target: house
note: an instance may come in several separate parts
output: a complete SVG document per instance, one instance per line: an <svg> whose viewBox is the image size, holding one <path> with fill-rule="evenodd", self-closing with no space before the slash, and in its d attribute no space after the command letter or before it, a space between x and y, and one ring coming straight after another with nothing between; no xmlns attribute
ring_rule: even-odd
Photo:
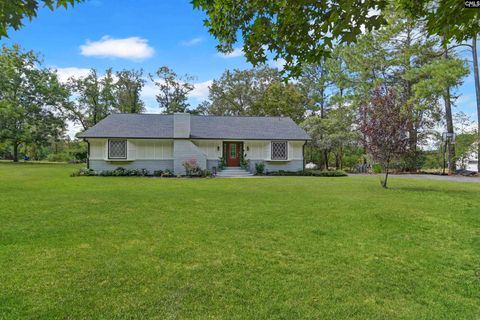
<svg viewBox="0 0 480 320"><path fill-rule="evenodd" d="M187 113L177 113L172 115L150 114L112 114L78 136L88 141L88 166L94 170L112 170L118 167L130 169L164 170L168 169L178 176L186 173L182 163L187 160L195 159L201 168L219 171L221 158L226 167L243 167L250 172L254 172L256 163L263 162L267 171L296 171L304 169L304 145L310 139L306 132L289 118L283 117L248 117L191 115Z"/></svg>

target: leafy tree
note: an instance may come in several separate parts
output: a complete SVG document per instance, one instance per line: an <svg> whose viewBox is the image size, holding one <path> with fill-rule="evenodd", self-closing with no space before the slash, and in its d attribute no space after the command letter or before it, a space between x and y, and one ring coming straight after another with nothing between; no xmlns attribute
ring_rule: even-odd
<svg viewBox="0 0 480 320"><path fill-rule="evenodd" d="M2 0L0 3L0 38L8 36L7 31L8 28L12 28L18 31L23 25L22 19L26 18L30 20L37 16L37 12L40 5L42 5L52 10L56 9L60 7L68 8L69 5L73 6L76 3L83 2L83 0Z"/></svg>
<svg viewBox="0 0 480 320"><path fill-rule="evenodd" d="M115 84L115 95L117 99L117 103L116 107L119 112L124 113L141 113L145 111L145 105L141 98L141 92L145 82L143 78L143 70L123 70L116 73L117 80Z"/></svg>
<svg viewBox="0 0 480 320"><path fill-rule="evenodd" d="M254 0L240 2L233 0L192 0L194 8L205 11L207 18L204 22L210 33L219 40L218 50L222 52L231 52L241 35L246 59L255 65L267 61L268 52L273 52L275 59L282 59L286 61L285 70L292 75L299 76L304 64L316 64L329 55L333 47L340 43L354 43L364 30L370 31L388 23L387 20L388 10L385 10L390 2L371 0L363 1L339 0L334 3L322 0L288 1L274 0L270 1ZM455 0L436 1L426 0L397 0L395 4L413 16L414 20L426 19L429 35L445 36L446 41L457 37L461 30L479 20L480 12L463 8L464 2Z"/></svg>
<svg viewBox="0 0 480 320"><path fill-rule="evenodd" d="M359 121L360 132L364 135L363 143L373 159L382 165L385 171L385 177L381 183L384 188L387 188L387 183L390 165L392 161L401 157L407 152L409 142L408 133L410 117L406 115L399 100L398 96L394 90L385 86L381 86L373 90L370 102L363 106Z"/></svg>
<svg viewBox="0 0 480 320"><path fill-rule="evenodd" d="M190 75L178 76L173 70L166 66L162 66L156 71L155 75L151 74L149 76L151 80L159 88L160 92L156 97L158 103L163 112L169 114L177 112L187 112L189 106L188 99L188 95L194 88L193 82L194 78Z"/></svg>
<svg viewBox="0 0 480 320"><path fill-rule="evenodd" d="M39 58L33 51L26 51L17 45L10 47L2 46L0 54L0 141L7 142L13 146L13 160L18 162L18 151L21 144L30 144L41 145L46 143L51 138L63 135L65 128L65 121L59 114L59 110L67 103L68 95L68 90L60 83L54 70L43 68Z"/></svg>
<svg viewBox="0 0 480 320"><path fill-rule="evenodd" d="M264 66L255 68L246 70L226 70L219 79L213 81L209 91L209 102L202 103L199 109L202 113L217 115L246 116L290 116L294 121L299 122L304 119L306 98L295 84L283 82L280 74L277 69Z"/></svg>
<svg viewBox="0 0 480 320"><path fill-rule="evenodd" d="M65 109L70 120L82 125L83 129L85 130L96 124L117 109L117 99L115 91L115 81L113 75L112 70L108 69L103 77L99 76L95 69L91 69L87 76L78 78L69 78L68 85L75 98Z"/></svg>
<svg viewBox="0 0 480 320"><path fill-rule="evenodd" d="M339 107L331 110L328 117L323 117L320 115L313 115L308 117L302 124L302 126L312 138L310 145L320 149L323 153L321 166L325 169L329 169L329 153L332 152L335 156L335 165L336 169L342 169L343 165L343 160L345 148L353 145L356 138L356 134L353 130L352 126L354 113L352 112L351 108L345 107Z"/></svg>
<svg viewBox="0 0 480 320"><path fill-rule="evenodd" d="M276 116L289 117L297 123L301 122L304 118L305 112L305 104L306 100L305 97L299 89L294 85L290 83L286 83L279 81L275 81L270 83L261 97L261 99L254 104L251 110L251 115L260 116Z"/></svg>

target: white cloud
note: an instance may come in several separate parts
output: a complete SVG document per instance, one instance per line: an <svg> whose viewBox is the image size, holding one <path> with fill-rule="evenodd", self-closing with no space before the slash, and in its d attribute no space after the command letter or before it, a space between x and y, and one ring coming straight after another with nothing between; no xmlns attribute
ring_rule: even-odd
<svg viewBox="0 0 480 320"><path fill-rule="evenodd" d="M223 58L232 58L236 57L243 56L244 52L243 52L242 48L236 48L231 52L226 54L224 53L218 53L217 55Z"/></svg>
<svg viewBox="0 0 480 320"><path fill-rule="evenodd" d="M98 41L93 41L87 40L85 44L80 46L81 54L85 56L110 57L137 60L142 60L151 57L154 53L154 49L148 45L148 40L137 37L132 37L119 39L112 38L108 36L104 36Z"/></svg>
<svg viewBox="0 0 480 320"><path fill-rule="evenodd" d="M58 77L60 81L61 82L65 83L71 77L77 78L84 77L88 75L90 71L90 69L84 68L70 67L62 68L52 67L57 70Z"/></svg>
<svg viewBox="0 0 480 320"><path fill-rule="evenodd" d="M199 100L204 100L208 98L209 90L209 88L212 84L213 80L208 80L206 81L194 84L194 90L192 90L189 96L192 98L195 98Z"/></svg>
<svg viewBox="0 0 480 320"><path fill-rule="evenodd" d="M286 63L286 60L282 58L280 58L276 60L271 60L269 63L270 66L276 68L280 70L283 70Z"/></svg>
<svg viewBox="0 0 480 320"><path fill-rule="evenodd" d="M207 81L196 83L194 85L194 89L189 93L189 97L198 100L204 100L208 98L209 91L209 87L212 84L213 80L207 80ZM141 97L146 101L154 101L159 91L158 87L152 82L148 81L145 85L142 90Z"/></svg>
<svg viewBox="0 0 480 320"><path fill-rule="evenodd" d="M182 41L181 44L184 46L193 46L200 43L204 41L205 40L201 37L197 37L186 41Z"/></svg>

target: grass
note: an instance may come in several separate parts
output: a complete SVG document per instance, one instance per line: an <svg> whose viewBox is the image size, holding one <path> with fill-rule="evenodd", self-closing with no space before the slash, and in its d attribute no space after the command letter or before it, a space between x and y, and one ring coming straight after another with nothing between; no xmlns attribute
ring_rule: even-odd
<svg viewBox="0 0 480 320"><path fill-rule="evenodd" d="M163 179L128 177L68 177L79 166L43 164L1 164L0 169L0 318L71 319L89 318L226 319L308 319L476 319L480 315L480 185L392 178L389 191L382 189L376 177L317 178L313 177L286 177L255 179Z"/></svg>

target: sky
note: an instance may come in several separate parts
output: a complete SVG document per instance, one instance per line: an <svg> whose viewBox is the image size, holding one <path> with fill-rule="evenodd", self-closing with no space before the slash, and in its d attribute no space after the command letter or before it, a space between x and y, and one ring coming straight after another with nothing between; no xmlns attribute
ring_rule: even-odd
<svg viewBox="0 0 480 320"><path fill-rule="evenodd" d="M37 17L31 21L25 21L24 27L17 31L10 30L8 39L4 38L0 39L0 44L8 44L19 43L23 48L39 52L43 57L45 66L56 68L62 80L66 80L69 76L81 76L87 73L89 68L95 68L101 73L111 66L114 70L142 68L146 73L152 73L161 66L166 65L179 74L188 74L195 77L195 89L190 95L189 101L193 107L208 97L208 87L212 80L219 77L225 69L239 68L243 69L251 67L244 56L239 44L231 55L218 54L215 47L217 42L203 25L204 13L194 9L189 0L87 0L67 10L62 8L52 11L42 7ZM477 119L473 76L471 74L455 92L459 97L456 104L455 112L463 111L473 120ZM161 112L155 100L155 87L149 82L141 93L149 112ZM471 61L471 53L462 49L461 55ZM281 67L281 63L272 61L271 65Z"/></svg>

